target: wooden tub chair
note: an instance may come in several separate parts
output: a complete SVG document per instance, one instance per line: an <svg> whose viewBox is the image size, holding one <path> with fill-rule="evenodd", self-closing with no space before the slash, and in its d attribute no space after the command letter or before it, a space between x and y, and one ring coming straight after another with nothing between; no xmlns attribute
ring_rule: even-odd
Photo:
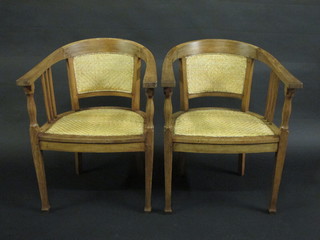
<svg viewBox="0 0 320 240"><path fill-rule="evenodd" d="M239 174L243 176L245 168L245 153L276 152L276 158L271 200L269 207L269 212L276 212L276 206L287 146L288 132L288 125L291 112L292 99L296 89L302 87L302 83L293 76L271 55L261 48L242 42L229 40L207 39L184 43L174 47L168 52L163 63L162 76L162 85L165 94L164 113L165 119L164 154L165 176L165 212L171 212L172 172L172 152L215 153L239 154ZM249 111L250 95L254 61L260 61L267 65L271 70L264 117ZM189 99L209 96L238 98L241 102L241 109L237 110L226 108L189 108ZM180 63L179 73L180 77L180 111L172 114L172 90L175 86L175 81L173 64L177 59ZM281 125L277 127L273 122L279 85L281 81L284 85L284 100Z"/></svg>
<svg viewBox="0 0 320 240"><path fill-rule="evenodd" d="M27 73L17 80L17 85L23 87L27 98L27 107L30 120L30 137L34 164L41 198L42 210L47 212L50 208L48 197L42 150L75 152L75 161L78 174L81 168L81 153L86 152L100 153L109 152L145 152L145 212L151 212L151 196L154 142L154 127L153 123L154 111L153 96L157 81L155 60L151 52L143 46L135 42L121 39L103 38L96 38L73 42L58 49L44 59ZM57 114L51 67L60 60L66 60L68 74L72 111ZM131 108L117 107L110 106L106 107L80 108L79 99L98 96L115 96L131 98ZM34 83L40 78L42 84L47 121L43 126L38 126L36 105L34 99L35 90ZM147 99L145 112L141 111L140 104L140 83L141 61L145 61L145 72L143 80L143 86L146 90Z"/></svg>

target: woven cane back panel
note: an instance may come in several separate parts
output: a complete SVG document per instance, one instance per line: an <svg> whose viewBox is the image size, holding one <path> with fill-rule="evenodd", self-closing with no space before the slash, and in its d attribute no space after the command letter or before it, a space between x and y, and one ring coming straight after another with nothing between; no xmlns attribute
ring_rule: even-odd
<svg viewBox="0 0 320 240"><path fill-rule="evenodd" d="M177 118L175 124L174 130L174 134L180 135L193 136L223 137L235 137L258 136L274 135L273 131L263 121L258 118L254 116L240 111L231 110L213 109L208 110L197 110L191 111L184 113Z"/></svg>
<svg viewBox="0 0 320 240"><path fill-rule="evenodd" d="M243 89L245 77L246 73L247 61L246 57L236 55L228 54L201 54L197 55L190 56L186 58L186 73L187 77L188 93L193 94L211 92L222 92L239 94L243 94Z"/></svg>
<svg viewBox="0 0 320 240"><path fill-rule="evenodd" d="M132 86L134 66L134 58L131 56L118 54L104 53L96 53L94 54L88 54L74 57L73 61L77 90L78 94L94 92L105 91L115 91L128 93L132 93Z"/></svg>
<svg viewBox="0 0 320 240"><path fill-rule="evenodd" d="M48 133L53 134L68 135L91 136L118 136L139 135L143 134L144 124L144 120L142 116L134 112L129 110L117 109L92 109L90 110L86 110L80 111L67 115L63 117L53 124L54 125L45 132Z"/></svg>

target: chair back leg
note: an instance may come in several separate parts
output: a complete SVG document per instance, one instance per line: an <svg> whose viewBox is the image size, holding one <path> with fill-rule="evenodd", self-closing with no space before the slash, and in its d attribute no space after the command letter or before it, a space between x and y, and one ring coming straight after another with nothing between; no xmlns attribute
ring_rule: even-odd
<svg viewBox="0 0 320 240"><path fill-rule="evenodd" d="M238 169L238 173L240 176L244 176L245 172L245 163L246 165L245 159L246 161L245 157L246 157L245 153L241 153L243 154L239 154Z"/></svg>
<svg viewBox="0 0 320 240"><path fill-rule="evenodd" d="M164 211L167 212L172 212L171 202L172 182L172 162L173 148L172 144L171 133L169 129L165 129L164 146L164 165L165 185L165 207Z"/></svg>
<svg viewBox="0 0 320 240"><path fill-rule="evenodd" d="M76 152L75 155L75 170L77 175L80 175L82 171L82 153L78 152Z"/></svg>

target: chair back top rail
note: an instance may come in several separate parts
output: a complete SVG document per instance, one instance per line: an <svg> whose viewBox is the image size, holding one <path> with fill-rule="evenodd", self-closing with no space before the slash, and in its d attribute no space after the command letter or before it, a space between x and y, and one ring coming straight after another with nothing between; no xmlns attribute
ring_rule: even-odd
<svg viewBox="0 0 320 240"><path fill-rule="evenodd" d="M233 40L219 39L202 39L204 40L199 40L183 43L172 48L167 54L164 61L162 68L162 78L161 83L162 87L175 87L175 80L173 68L173 62L179 59L194 55L208 53L217 53L234 54L257 60L262 62L269 66L272 70L279 78L283 82L287 88L302 88L303 84L296 78L274 57L266 51L254 45L238 41Z"/></svg>
<svg viewBox="0 0 320 240"><path fill-rule="evenodd" d="M113 38L95 38L91 39L82 40L68 44L56 50L49 55L33 68L17 80L16 82L18 86L31 86L46 70L59 61L81 55L92 53L100 53L104 52L113 53L119 53L126 54L137 57L141 59L146 62L146 69L143 81L143 88L155 88L157 81L156 68L156 64L153 56L151 52L144 46L133 41L121 39Z"/></svg>

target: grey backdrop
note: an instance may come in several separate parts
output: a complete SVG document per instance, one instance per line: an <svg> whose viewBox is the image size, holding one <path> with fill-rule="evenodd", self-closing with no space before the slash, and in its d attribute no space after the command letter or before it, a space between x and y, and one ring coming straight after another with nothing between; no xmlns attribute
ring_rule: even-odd
<svg viewBox="0 0 320 240"><path fill-rule="evenodd" d="M1 125L0 192L0 239L209 239L319 239L320 205L319 112L319 78L320 2L316 0L235 0L217 1L213 0L179 1L82 0L60 1L0 0L0 82ZM68 153L49 152L45 154L47 177L52 210L48 213L41 213L38 193L28 137L28 120L25 97L22 90L15 86L15 80L55 49L70 42L92 37L113 37L134 40L148 47L154 54L157 60L159 81L161 64L167 51L173 46L186 41L207 38L225 38L248 42L264 48L280 60L289 71L304 83L304 88L296 93L290 125L291 133L278 206L279 212L275 215L269 215L266 211L269 200L274 154L252 154L248 156L246 176L240 177L235 174L237 159L236 155L221 155L189 154L187 175L183 178L174 174L173 189L173 201L174 213L170 215L163 214L163 129L163 96L161 87L156 88L156 130L155 167L154 176L153 211L150 215L143 213L143 177L136 172L133 154L86 154L84 161L85 173L78 177L73 170L73 155ZM252 111L263 112L268 77L268 73L262 65L257 64L254 75ZM64 64L59 64L54 70L54 76L59 112L70 108ZM203 104L210 106L221 104L239 104L235 101L209 99L193 100L192 106ZM93 99L83 103L89 105L94 103L105 104L107 99L99 100ZM126 100L109 99L112 104L129 104ZM175 90L174 109L178 109L178 96ZM39 111L39 120L43 119L44 113Z"/></svg>

